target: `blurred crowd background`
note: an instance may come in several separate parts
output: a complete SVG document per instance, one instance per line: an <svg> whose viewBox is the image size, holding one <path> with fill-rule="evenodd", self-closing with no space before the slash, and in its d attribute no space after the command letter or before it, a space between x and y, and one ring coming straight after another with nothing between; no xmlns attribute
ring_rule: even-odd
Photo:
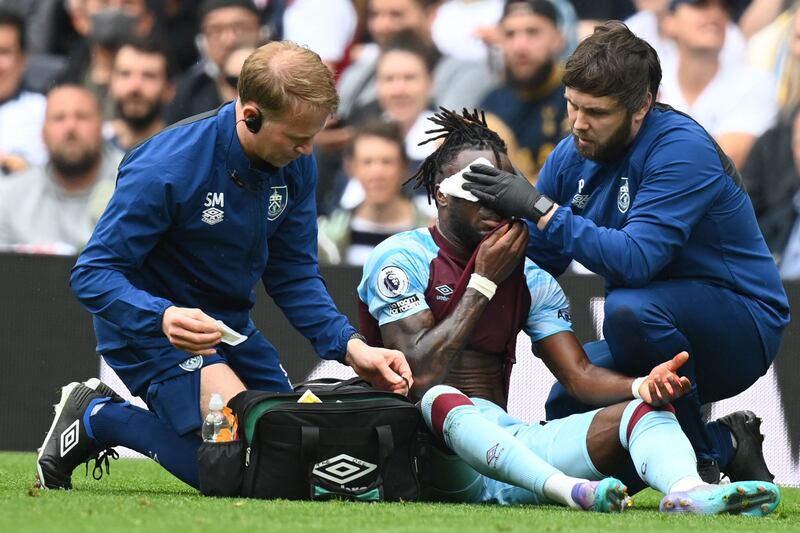
<svg viewBox="0 0 800 533"><path fill-rule="evenodd" d="M435 145L424 144L431 114L440 107L484 109L489 123L507 143L512 161L533 183L549 152L569 132L561 76L561 63L599 21L620 19L658 51L664 75L657 99L693 116L717 141L741 171L768 245L785 279L800 278L800 2L785 0L510 0L522 7L511 9L501 0L0 0L0 252L71 255L82 250L114 189L117 166L126 150L172 123L234 99L241 64L254 49L269 40L289 39L315 50L335 74L342 104L315 141L318 166L319 251L321 263L361 265L373 247L391 234L429 224L436 212L425 194L404 183Z"/></svg>

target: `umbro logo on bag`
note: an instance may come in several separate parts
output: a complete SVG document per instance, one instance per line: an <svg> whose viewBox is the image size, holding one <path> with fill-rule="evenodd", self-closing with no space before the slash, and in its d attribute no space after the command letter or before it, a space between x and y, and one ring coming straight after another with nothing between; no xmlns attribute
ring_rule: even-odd
<svg viewBox="0 0 800 533"><path fill-rule="evenodd" d="M367 475L376 469L377 465L364 461L346 454L341 454L336 456L315 464L312 473L320 477L338 484L344 484Z"/></svg>
<svg viewBox="0 0 800 533"><path fill-rule="evenodd" d="M79 441L79 421L77 418L70 426L61 433L60 438L60 456L63 457L77 445Z"/></svg>

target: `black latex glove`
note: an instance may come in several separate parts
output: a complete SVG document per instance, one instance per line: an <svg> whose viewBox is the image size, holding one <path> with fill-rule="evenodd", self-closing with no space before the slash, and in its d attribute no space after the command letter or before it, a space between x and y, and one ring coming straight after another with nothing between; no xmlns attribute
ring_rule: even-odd
<svg viewBox="0 0 800 533"><path fill-rule="evenodd" d="M463 189L469 191L484 204L502 214L529 219L535 222L543 215L534 208L536 201L543 197L530 183L525 177L518 173L514 174L487 165L478 164L470 166L470 170L462 175L468 181L462 185Z"/></svg>

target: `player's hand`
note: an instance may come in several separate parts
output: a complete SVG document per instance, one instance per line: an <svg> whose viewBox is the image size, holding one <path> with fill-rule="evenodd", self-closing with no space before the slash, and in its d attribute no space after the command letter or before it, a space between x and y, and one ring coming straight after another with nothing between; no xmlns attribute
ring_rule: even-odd
<svg viewBox="0 0 800 533"><path fill-rule="evenodd" d="M464 173L463 178L468 181L462 185L463 189L470 192L479 199L481 203L505 215L527 218L535 222L539 220L539 214L532 208L541 195L521 173L512 173L496 168L480 164L470 165L470 171Z"/></svg>
<svg viewBox="0 0 800 533"><path fill-rule="evenodd" d="M643 401L651 405L658 406L671 402L691 392L692 385L690 380L686 377L678 376L676 372L689 358L689 354L684 350L670 360L655 366L638 389Z"/></svg>
<svg viewBox="0 0 800 533"><path fill-rule="evenodd" d="M507 278L517 265L523 260L528 241L528 226L519 220L498 229L481 242L475 264L475 273L485 277L498 285Z"/></svg>
<svg viewBox="0 0 800 533"><path fill-rule="evenodd" d="M404 355L401 351L369 346L359 339L351 339L347 345L347 353L345 361L359 376L377 388L403 395L407 395L413 383L411 369Z"/></svg>
<svg viewBox="0 0 800 533"><path fill-rule="evenodd" d="M199 355L213 355L216 351L212 348L220 342L222 335L215 319L206 314L200 309L171 306L164 311L162 323L162 330L172 345L180 350Z"/></svg>

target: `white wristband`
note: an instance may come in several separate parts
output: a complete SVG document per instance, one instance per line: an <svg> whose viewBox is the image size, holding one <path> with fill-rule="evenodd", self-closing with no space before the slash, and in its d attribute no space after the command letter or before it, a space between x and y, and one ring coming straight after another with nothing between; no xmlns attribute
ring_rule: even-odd
<svg viewBox="0 0 800 533"><path fill-rule="evenodd" d="M496 292L497 284L485 277L475 273L472 273L467 287L475 289L482 294L489 300L491 300Z"/></svg>
<svg viewBox="0 0 800 533"><path fill-rule="evenodd" d="M642 384L646 379L646 377L639 377L632 382L631 389L632 394L635 399L643 399L639 391Z"/></svg>

